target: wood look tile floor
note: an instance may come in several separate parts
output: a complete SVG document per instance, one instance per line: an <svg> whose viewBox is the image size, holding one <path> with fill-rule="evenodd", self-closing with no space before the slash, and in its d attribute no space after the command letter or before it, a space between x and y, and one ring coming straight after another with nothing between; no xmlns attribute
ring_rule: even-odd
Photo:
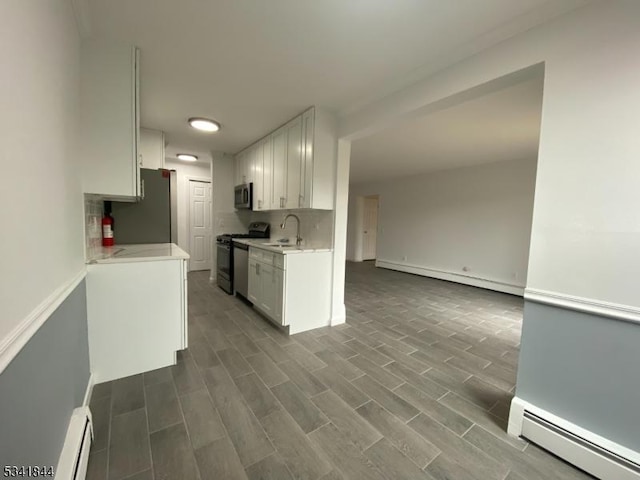
<svg viewBox="0 0 640 480"><path fill-rule="evenodd" d="M88 480L154 479L159 480L222 479L447 479L464 480L581 479L592 478L525 440L511 438L505 434L509 404L514 392L523 306L521 298L475 288L376 268L370 263L347 265L346 294L347 324L291 336L282 333L244 303L208 283L208 271L189 274L189 349L181 353L175 366L95 386L91 402L95 423L95 439L89 461Z"/></svg>

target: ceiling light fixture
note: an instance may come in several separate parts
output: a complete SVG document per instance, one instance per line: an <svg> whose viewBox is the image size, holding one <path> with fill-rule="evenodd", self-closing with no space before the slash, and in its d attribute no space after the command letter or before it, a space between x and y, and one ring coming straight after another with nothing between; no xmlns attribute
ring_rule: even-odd
<svg viewBox="0 0 640 480"><path fill-rule="evenodd" d="M197 161L198 157L194 155L190 154L180 153L178 155L177 153L177 158L184 161L194 162Z"/></svg>
<svg viewBox="0 0 640 480"><path fill-rule="evenodd" d="M191 127L202 131L211 133L219 131L221 127L219 123L213 120L205 118L197 117L193 117L188 120Z"/></svg>

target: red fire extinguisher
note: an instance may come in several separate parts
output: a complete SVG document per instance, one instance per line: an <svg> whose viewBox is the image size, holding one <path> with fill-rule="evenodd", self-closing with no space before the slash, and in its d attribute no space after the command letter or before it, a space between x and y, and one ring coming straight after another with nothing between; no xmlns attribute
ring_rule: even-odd
<svg viewBox="0 0 640 480"><path fill-rule="evenodd" d="M105 247L109 247L114 245L114 240L113 219L109 213L105 213L102 219L102 245Z"/></svg>

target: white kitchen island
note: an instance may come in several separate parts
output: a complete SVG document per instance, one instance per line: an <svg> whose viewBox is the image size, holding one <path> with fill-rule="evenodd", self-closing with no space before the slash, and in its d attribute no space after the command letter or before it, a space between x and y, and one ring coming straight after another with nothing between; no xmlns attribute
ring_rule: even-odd
<svg viewBox="0 0 640 480"><path fill-rule="evenodd" d="M145 244L141 245L119 245L103 249L96 257L88 260L87 271L87 297L89 346L91 370L94 382L99 383L140 373L175 364L177 351L187 348L187 262L189 255L174 244Z"/></svg>

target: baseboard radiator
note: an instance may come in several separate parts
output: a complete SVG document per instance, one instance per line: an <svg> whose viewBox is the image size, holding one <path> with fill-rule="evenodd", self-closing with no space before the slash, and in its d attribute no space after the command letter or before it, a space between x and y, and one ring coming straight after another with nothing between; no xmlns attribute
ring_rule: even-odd
<svg viewBox="0 0 640 480"><path fill-rule="evenodd" d="M633 461L577 435L525 409L522 421L522 428L521 435L536 444L542 447L561 458L602 480L640 480L640 464Z"/></svg>
<svg viewBox="0 0 640 480"><path fill-rule="evenodd" d="M69 425L62 452L61 453L56 471L55 480L84 480L86 475L89 455L93 434L91 413L88 407L84 406L74 410Z"/></svg>

